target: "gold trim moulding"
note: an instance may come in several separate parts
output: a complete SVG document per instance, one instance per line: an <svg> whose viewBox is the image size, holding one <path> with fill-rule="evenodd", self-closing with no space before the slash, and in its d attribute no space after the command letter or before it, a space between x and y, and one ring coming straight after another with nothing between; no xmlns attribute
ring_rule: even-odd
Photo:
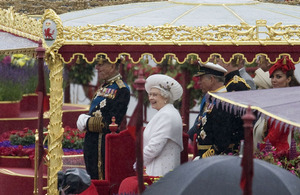
<svg viewBox="0 0 300 195"><path fill-rule="evenodd" d="M152 46L159 45L179 45L177 46L186 45L204 45L208 46L213 45L233 45L237 46L244 45L261 45L265 46L270 45L292 45L290 46L296 45L300 45L300 40L294 41L242 41L192 41L186 41L182 42L173 40L175 41L117 41L119 42L113 41L65 41L63 45L93 45L91 46L98 45L147 45Z"/></svg>
<svg viewBox="0 0 300 195"><path fill-rule="evenodd" d="M89 108L89 105L79 104L67 103L63 103L63 105L70 106L74 106L84 108Z"/></svg>
<svg viewBox="0 0 300 195"><path fill-rule="evenodd" d="M36 53L35 49L37 48L23 48L19 49L15 49L5 50L0 50L0 54L3 55L8 55L17 54L21 53L31 57L36 57Z"/></svg>
<svg viewBox="0 0 300 195"><path fill-rule="evenodd" d="M4 26L0 24L0 29L4 31L5 32L17 35L23 38L26 38L33 41L39 41L41 38L41 40L43 39L41 35L40 37L35 35L34 35L24 32L23 32L19 30Z"/></svg>
<svg viewBox="0 0 300 195"><path fill-rule="evenodd" d="M22 100L18 100L14 101L0 101L0 104L15 103L18 103Z"/></svg>
<svg viewBox="0 0 300 195"><path fill-rule="evenodd" d="M0 158L13 159L29 159L29 156L0 156Z"/></svg>
<svg viewBox="0 0 300 195"><path fill-rule="evenodd" d="M8 169L1 168L0 171L0 173L7 175L21 177L25 177L34 178L34 175L27 175L14 172ZM47 179L47 176L43 176L44 179Z"/></svg>
<svg viewBox="0 0 300 195"><path fill-rule="evenodd" d="M83 154L80 154L76 155L63 155L62 158L70 158L83 157Z"/></svg>
<svg viewBox="0 0 300 195"><path fill-rule="evenodd" d="M18 120L16 121L29 120L36 120L39 118L37 117L32 117L28 118L0 118L0 121L11 121Z"/></svg>
<svg viewBox="0 0 300 195"><path fill-rule="evenodd" d="M77 168L85 168L85 166L83 165L63 165L63 167Z"/></svg>

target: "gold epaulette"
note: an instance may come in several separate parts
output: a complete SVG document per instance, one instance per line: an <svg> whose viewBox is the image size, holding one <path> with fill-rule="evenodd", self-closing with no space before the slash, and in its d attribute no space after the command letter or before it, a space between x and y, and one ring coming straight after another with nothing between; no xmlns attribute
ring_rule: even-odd
<svg viewBox="0 0 300 195"><path fill-rule="evenodd" d="M231 83L235 83L235 84L239 82L243 82L249 89L251 88L246 82L244 79L237 75L235 75L226 85L227 88Z"/></svg>
<svg viewBox="0 0 300 195"><path fill-rule="evenodd" d="M121 88L126 87L124 83L121 79L120 79L116 81L116 83L120 89Z"/></svg>

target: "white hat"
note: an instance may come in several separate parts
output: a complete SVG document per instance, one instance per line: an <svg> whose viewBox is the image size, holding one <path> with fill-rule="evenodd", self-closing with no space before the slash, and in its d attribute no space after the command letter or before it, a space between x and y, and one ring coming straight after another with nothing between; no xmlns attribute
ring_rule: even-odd
<svg viewBox="0 0 300 195"><path fill-rule="evenodd" d="M181 85L174 79L173 78L166 75L160 74L155 74L150 76L146 79L145 88L148 94L149 93L151 88L156 88L164 91L168 93L170 93L170 97L173 101L177 100L181 97L183 93L183 89Z"/></svg>
<svg viewBox="0 0 300 195"><path fill-rule="evenodd" d="M210 74L218 76L224 76L224 72L225 73L228 71L225 68L218 64L216 64L209 62L205 64L200 64L202 63L198 62L199 64L199 70L195 76L198 76L206 74Z"/></svg>
<svg viewBox="0 0 300 195"><path fill-rule="evenodd" d="M258 68L255 72L255 77L253 78L254 82L258 88L259 89L267 89L272 88L271 78L270 78L268 70L267 72L265 72L260 68Z"/></svg>

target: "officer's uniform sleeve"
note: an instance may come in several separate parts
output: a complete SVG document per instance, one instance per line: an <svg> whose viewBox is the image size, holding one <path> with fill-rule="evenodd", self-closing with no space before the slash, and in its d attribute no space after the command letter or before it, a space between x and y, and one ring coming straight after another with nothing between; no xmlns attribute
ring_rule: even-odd
<svg viewBox="0 0 300 195"><path fill-rule="evenodd" d="M189 137L189 140L190 138L193 142L194 137L195 136L193 135L198 133L198 123L199 125L198 119L200 115L200 113L195 120L194 124L187 133L188 133Z"/></svg>

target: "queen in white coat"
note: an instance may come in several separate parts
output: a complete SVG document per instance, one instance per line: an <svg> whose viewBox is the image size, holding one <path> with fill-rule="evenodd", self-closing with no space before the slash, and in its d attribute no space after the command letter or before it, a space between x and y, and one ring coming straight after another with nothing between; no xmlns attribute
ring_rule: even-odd
<svg viewBox="0 0 300 195"><path fill-rule="evenodd" d="M158 111L145 128L143 136L143 153L144 165L146 168L146 174L153 176L162 176L180 165L180 154L183 149L182 137L183 129L182 120L179 111L174 107L173 102L181 97L183 92L181 85L174 79L168 76L160 74L156 74L147 78L145 86L151 106Z"/></svg>

